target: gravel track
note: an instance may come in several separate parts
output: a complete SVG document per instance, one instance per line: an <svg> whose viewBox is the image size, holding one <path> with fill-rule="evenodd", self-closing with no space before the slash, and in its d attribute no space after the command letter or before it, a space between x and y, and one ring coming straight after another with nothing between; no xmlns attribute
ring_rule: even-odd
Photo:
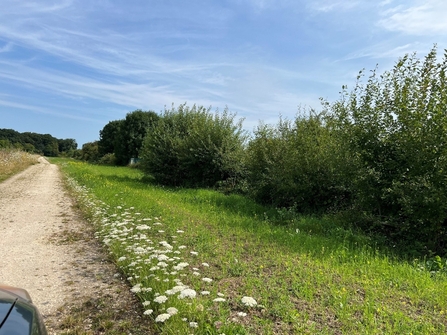
<svg viewBox="0 0 447 335"><path fill-rule="evenodd" d="M0 231L2 238L0 245L0 283L21 287L27 289L35 303L43 315L50 334L59 334L62 320L67 313L64 309L71 303L92 297L118 295L122 296L123 283L116 279L116 268L110 263L98 243L92 236L92 230L73 207L73 201L64 189L59 168L41 156L39 163L14 176L0 184Z"/></svg>

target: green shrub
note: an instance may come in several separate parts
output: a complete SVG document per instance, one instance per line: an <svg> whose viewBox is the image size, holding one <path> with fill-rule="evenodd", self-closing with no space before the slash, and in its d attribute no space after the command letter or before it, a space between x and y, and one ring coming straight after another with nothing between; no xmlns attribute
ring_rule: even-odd
<svg viewBox="0 0 447 335"><path fill-rule="evenodd" d="M234 122L235 115L230 113L225 109L223 113L211 113L209 109L195 106L191 108L183 104L176 109L166 110L154 128L145 138L142 151L142 169L162 184L190 186L194 187L201 186L210 187L214 186L219 182L235 178L239 178L243 171L242 159L245 136L241 122Z"/></svg>
<svg viewBox="0 0 447 335"><path fill-rule="evenodd" d="M301 212L320 212L344 206L350 197L350 191L345 179L345 160L333 135L330 127L325 121L324 115L311 111L307 117L303 115L297 116L294 122L281 119L276 127L261 124L255 132L255 137L248 145L246 160L248 186L250 194L258 201L280 207L292 207Z"/></svg>
<svg viewBox="0 0 447 335"><path fill-rule="evenodd" d="M101 157L98 163L101 165L108 165L112 166L116 165L116 159L115 154L111 153L108 153Z"/></svg>
<svg viewBox="0 0 447 335"><path fill-rule="evenodd" d="M374 70L364 86L361 82L363 71L359 75L357 84L353 91L349 93L344 89L343 98L331 105L327 105L332 112L343 144L355 163L352 178L356 196L355 203L357 210L369 217L375 217L375 225L371 228L378 230L397 241L408 241L419 250L445 252L447 240L447 189L445 183L447 179L447 103L446 58L439 64L436 60L436 48L433 48L423 61L408 55L399 60L393 69L380 76Z"/></svg>

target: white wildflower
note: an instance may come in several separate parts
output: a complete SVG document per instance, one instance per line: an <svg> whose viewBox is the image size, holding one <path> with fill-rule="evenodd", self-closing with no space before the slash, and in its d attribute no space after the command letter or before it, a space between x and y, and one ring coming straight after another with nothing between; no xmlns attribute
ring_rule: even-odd
<svg viewBox="0 0 447 335"><path fill-rule="evenodd" d="M220 298L216 298L212 301L217 302L223 302L227 301L223 298L219 297Z"/></svg>
<svg viewBox="0 0 447 335"><path fill-rule="evenodd" d="M162 295L158 296L154 299L154 302L160 303L160 304L165 302L169 299L166 296Z"/></svg>
<svg viewBox="0 0 447 335"><path fill-rule="evenodd" d="M168 307L170 308L166 308L168 309L166 310L168 314L172 315L171 316L176 314L178 313L178 309L174 307Z"/></svg>
<svg viewBox="0 0 447 335"><path fill-rule="evenodd" d="M168 295L173 295L177 293L182 291L183 290L187 289L187 287L183 285L177 285L179 286L175 286L171 289L166 291L165 293Z"/></svg>
<svg viewBox="0 0 447 335"><path fill-rule="evenodd" d="M202 266L207 267L209 267L209 264L204 262L203 264L202 262Z"/></svg>
<svg viewBox="0 0 447 335"><path fill-rule="evenodd" d="M209 283L213 281L211 278L204 277L203 279L202 277L202 281Z"/></svg>
<svg viewBox="0 0 447 335"><path fill-rule="evenodd" d="M204 295L209 295L210 293L210 291L201 291L201 294Z"/></svg>
<svg viewBox="0 0 447 335"><path fill-rule="evenodd" d="M161 268L165 268L169 265L165 262L160 262L156 265Z"/></svg>
<svg viewBox="0 0 447 335"><path fill-rule="evenodd" d="M198 328L198 323L196 322L190 322L189 325L191 328Z"/></svg>
<svg viewBox="0 0 447 335"><path fill-rule="evenodd" d="M247 314L248 313L242 312L238 312L237 315L241 317L245 317Z"/></svg>
<svg viewBox="0 0 447 335"><path fill-rule="evenodd" d="M244 296L241 300L242 303L246 306L251 307L255 307L257 304L256 300L254 298L246 296Z"/></svg>
<svg viewBox="0 0 447 335"><path fill-rule="evenodd" d="M190 265L189 264L185 262L182 262L178 264L173 267L174 270L178 271L182 270L186 267Z"/></svg>
<svg viewBox="0 0 447 335"><path fill-rule="evenodd" d="M154 312L153 311L152 309L149 309L147 310L142 314L146 315L150 315Z"/></svg>
<svg viewBox="0 0 447 335"><path fill-rule="evenodd" d="M171 316L171 315L167 313L163 313L163 314L158 315L155 320L155 322L164 322L170 318Z"/></svg>
<svg viewBox="0 0 447 335"><path fill-rule="evenodd" d="M141 284L137 284L131 288L130 291L134 293L138 293L141 292Z"/></svg>
<svg viewBox="0 0 447 335"><path fill-rule="evenodd" d="M188 288L181 291L178 297L179 299L190 298L195 298L196 296L196 291Z"/></svg>

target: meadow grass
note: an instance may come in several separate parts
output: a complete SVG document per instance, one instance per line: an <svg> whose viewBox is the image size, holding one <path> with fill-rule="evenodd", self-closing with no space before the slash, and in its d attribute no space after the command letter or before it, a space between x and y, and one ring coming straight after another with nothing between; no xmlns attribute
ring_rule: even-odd
<svg viewBox="0 0 447 335"><path fill-rule="evenodd" d="M447 277L445 272L430 272L407 261L402 261L377 247L366 237L343 228L330 218L301 217L288 212L261 206L241 196L225 195L211 190L197 189L174 189L151 185L137 169L95 166L73 161L59 161L72 187L76 192L80 206L96 225L97 235L109 249L111 256L128 279L132 291L138 296L146 311L148 322L154 322L160 334L427 334L447 333Z"/></svg>
<svg viewBox="0 0 447 335"><path fill-rule="evenodd" d="M0 182L25 169L31 165L36 164L37 162L38 155L29 154L29 153L18 150L12 149L0 149Z"/></svg>

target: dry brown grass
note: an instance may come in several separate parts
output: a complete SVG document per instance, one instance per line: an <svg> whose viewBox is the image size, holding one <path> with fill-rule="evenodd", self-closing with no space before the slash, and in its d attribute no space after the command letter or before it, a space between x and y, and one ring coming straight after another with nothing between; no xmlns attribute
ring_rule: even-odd
<svg viewBox="0 0 447 335"><path fill-rule="evenodd" d="M0 182L21 171L25 169L29 166L37 163L39 155L32 154L18 150L12 149L0 149Z"/></svg>

